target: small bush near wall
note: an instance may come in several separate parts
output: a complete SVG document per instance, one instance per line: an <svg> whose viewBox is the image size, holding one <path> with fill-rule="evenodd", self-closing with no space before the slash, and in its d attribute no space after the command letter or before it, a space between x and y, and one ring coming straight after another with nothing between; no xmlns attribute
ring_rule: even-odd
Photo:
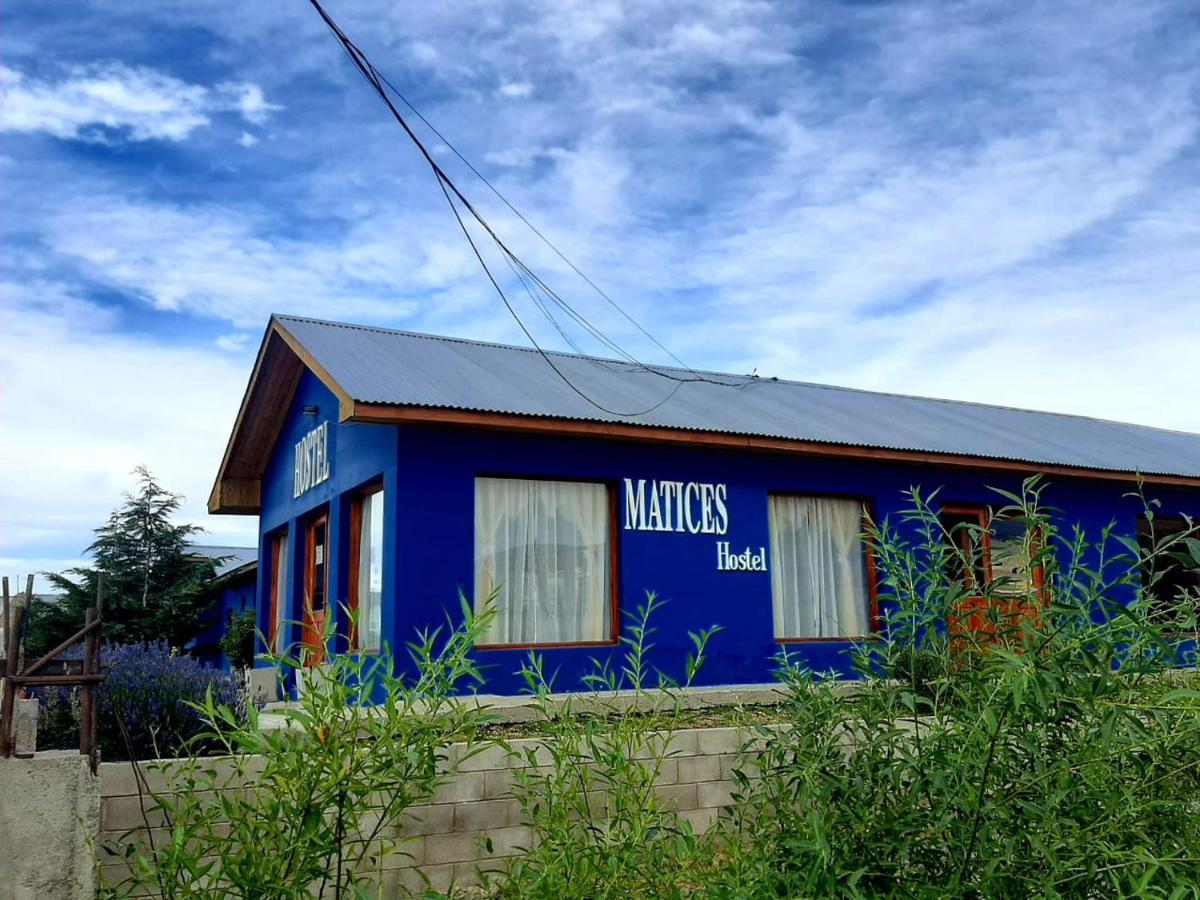
<svg viewBox="0 0 1200 900"><path fill-rule="evenodd" d="M202 664L191 656L174 653L165 641L131 644L106 644L101 647L101 664L106 676L98 691L100 752L104 760L171 758L187 750L205 752L204 742L193 742L207 728L197 707L210 691L215 699L241 715L244 703L241 679ZM40 688L35 693L41 703L39 711L39 746L44 749L78 747L79 711L78 688ZM81 647L65 655L80 656Z"/></svg>

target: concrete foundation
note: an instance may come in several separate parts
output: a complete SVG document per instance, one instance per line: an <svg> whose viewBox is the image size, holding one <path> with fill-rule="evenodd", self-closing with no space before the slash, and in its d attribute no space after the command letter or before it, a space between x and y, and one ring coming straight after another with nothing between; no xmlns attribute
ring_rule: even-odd
<svg viewBox="0 0 1200 900"><path fill-rule="evenodd" d="M100 822L100 779L89 770L87 758L74 751L50 751L25 759L0 759L0 895L7 900L93 900L97 890L96 843Z"/></svg>

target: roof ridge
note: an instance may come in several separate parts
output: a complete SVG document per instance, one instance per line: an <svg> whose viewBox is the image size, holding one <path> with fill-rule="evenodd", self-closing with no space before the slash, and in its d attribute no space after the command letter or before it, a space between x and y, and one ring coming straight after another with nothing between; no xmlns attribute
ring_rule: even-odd
<svg viewBox="0 0 1200 900"><path fill-rule="evenodd" d="M291 321L369 332L400 335L414 338L547 355L563 358L649 369L664 372L680 372L717 377L749 379L746 383L772 383L794 385L817 389L907 400L1004 411L1041 416L1051 416L1078 421L1088 421L1163 433L1196 437L1193 432L1083 414L1008 405L878 390L768 376L739 374L708 369L700 369L654 364L631 363L627 360L556 350L545 350L517 345L371 325L366 325L284 314L272 314L272 318L286 322Z"/></svg>

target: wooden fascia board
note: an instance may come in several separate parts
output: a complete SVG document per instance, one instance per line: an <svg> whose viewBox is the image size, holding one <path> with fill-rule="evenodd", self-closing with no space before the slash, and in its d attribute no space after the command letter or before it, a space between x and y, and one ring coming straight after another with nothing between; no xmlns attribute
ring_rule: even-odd
<svg viewBox="0 0 1200 900"><path fill-rule="evenodd" d="M247 439L248 421L252 408L261 401L265 383L272 380L267 370L273 359L279 364L279 350L284 348L294 356L300 366L309 368L339 400L339 420L345 420L353 404L348 394L281 323L273 317L266 330L215 480L208 502L209 513L258 514L261 505L260 490L265 461L282 425L295 383L291 384L288 397L277 396L269 406L272 414L278 421L273 423L269 437L260 433L255 440ZM248 463L252 466L252 476L240 470Z"/></svg>
<svg viewBox="0 0 1200 900"><path fill-rule="evenodd" d="M726 449L795 454L814 457L855 459L944 466L961 469L1053 475L1133 483L1140 474L1057 464L1043 464L939 452L906 450L640 425L404 405L353 402L349 421L385 424L431 425L487 429L511 432L673 444L712 449ZM1140 475L1145 484L1200 487L1200 477L1165 475Z"/></svg>
<svg viewBox="0 0 1200 900"><path fill-rule="evenodd" d="M344 421L349 418L353 410L354 402L350 396L330 374L284 326L276 320L272 320L272 326L289 347L299 358L337 398L339 403L339 420Z"/></svg>

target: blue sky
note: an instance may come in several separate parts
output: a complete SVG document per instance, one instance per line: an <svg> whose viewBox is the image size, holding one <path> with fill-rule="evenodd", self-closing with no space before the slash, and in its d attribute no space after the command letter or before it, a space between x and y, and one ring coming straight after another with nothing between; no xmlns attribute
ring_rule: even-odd
<svg viewBox="0 0 1200 900"><path fill-rule="evenodd" d="M494 183L596 281L689 365L1055 410L1200 432L1200 53L1200 8L1193 2L1089 2L621 3L591 0L421 4L327 0L327 7L377 64ZM73 564L141 462L187 498L185 516L207 527L211 542L253 543L253 519L204 516L203 507L269 312L277 311L517 342L522 337L482 277L426 169L307 4L187 0L9 3L0 40L0 176L5 350L0 355L2 406L0 567L8 575ZM442 148L439 160L530 262L579 308L643 360L664 356L576 278ZM560 345L544 321L538 338Z"/></svg>

